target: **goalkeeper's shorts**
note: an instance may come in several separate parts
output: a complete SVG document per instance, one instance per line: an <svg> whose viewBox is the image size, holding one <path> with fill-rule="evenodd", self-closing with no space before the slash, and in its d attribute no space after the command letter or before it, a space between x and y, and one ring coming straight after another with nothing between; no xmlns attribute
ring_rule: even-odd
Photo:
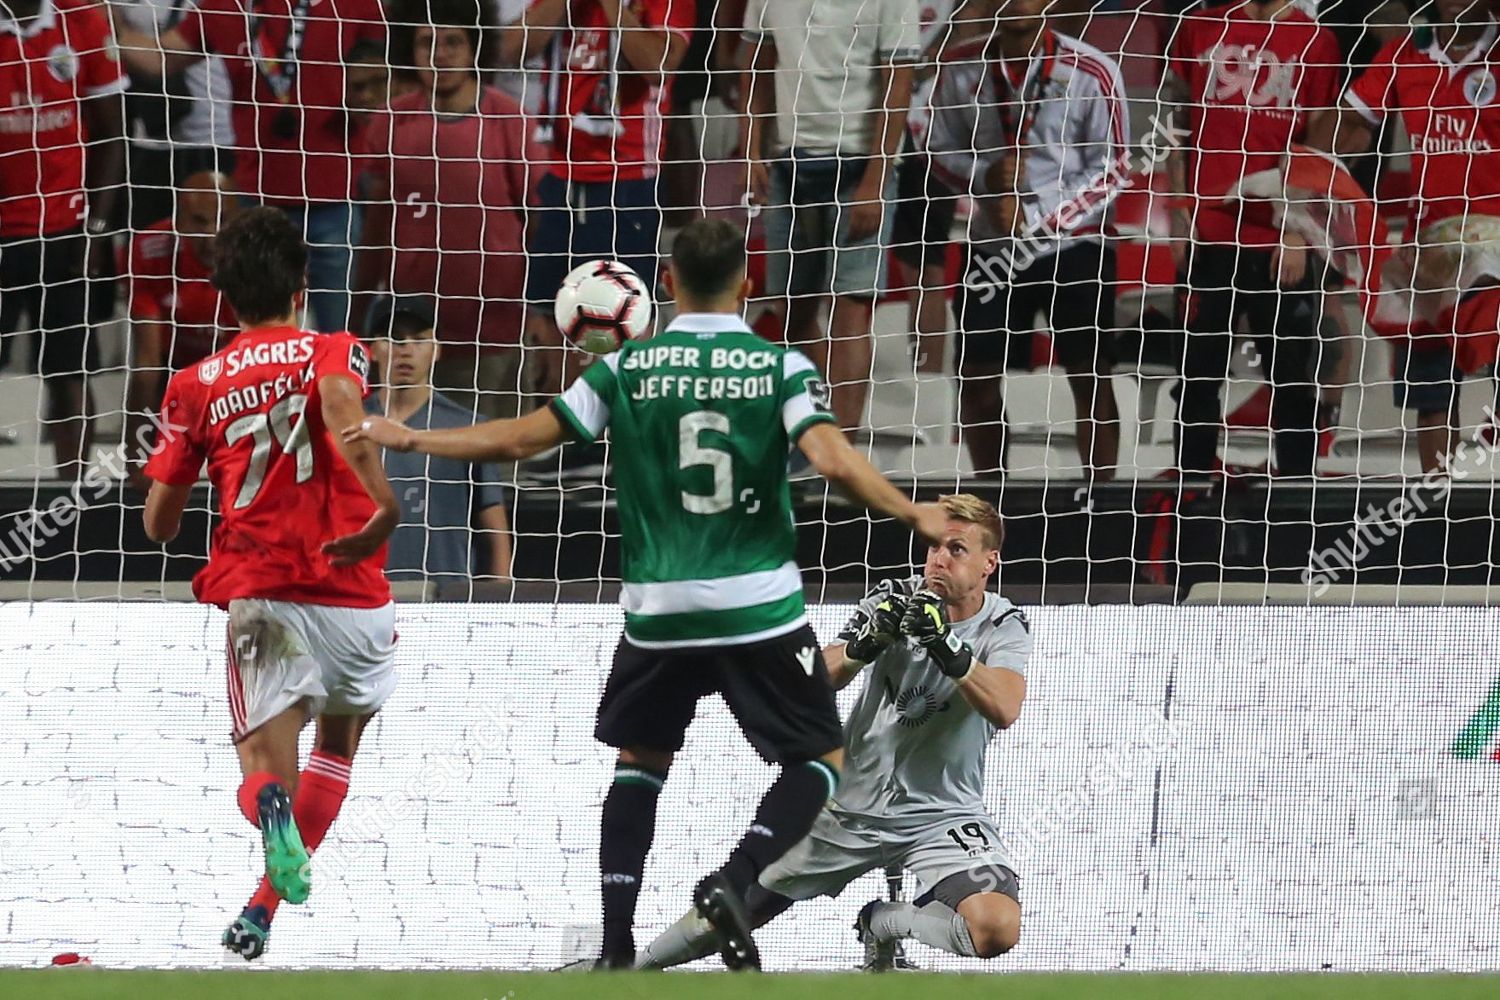
<svg viewBox="0 0 1500 1000"><path fill-rule="evenodd" d="M228 695L236 743L286 710L304 703L309 715L366 715L376 712L396 687L394 602L377 608L337 607L258 599L236 599L229 603L228 650Z"/></svg>
<svg viewBox="0 0 1500 1000"><path fill-rule="evenodd" d="M809 834L763 872L759 883L770 892L798 901L824 896L837 897L847 886L865 874L895 864L916 875L922 888L919 898L928 895L954 908L969 895L993 891L1019 900L1019 882L999 832L990 817L979 812L921 829L903 830L898 825L873 822L829 809L819 813Z"/></svg>

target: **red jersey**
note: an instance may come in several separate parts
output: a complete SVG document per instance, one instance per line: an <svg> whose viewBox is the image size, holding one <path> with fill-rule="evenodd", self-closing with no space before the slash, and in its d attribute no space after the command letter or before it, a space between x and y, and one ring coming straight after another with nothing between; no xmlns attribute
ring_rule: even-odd
<svg viewBox="0 0 1500 1000"><path fill-rule="evenodd" d="M1414 196L1408 213L1409 230L1463 213L1500 215L1500 102L1496 102L1500 58L1496 51L1497 28L1491 23L1480 42L1455 63L1436 43L1419 50L1409 36L1389 43L1374 58L1371 65L1345 92L1345 102L1376 126L1386 115L1399 115L1410 138Z"/></svg>
<svg viewBox="0 0 1500 1000"><path fill-rule="evenodd" d="M589 183L653 177L658 171L664 135L662 112L669 95L670 79L662 82L628 68L619 50L618 31L611 27L597 0L571 0L563 24L553 42L550 69L553 79L548 89L553 123L553 149L552 172L564 178ZM631 9L644 27L669 30L687 40L695 24L694 5L686 0L622 0L622 5Z"/></svg>
<svg viewBox="0 0 1500 1000"><path fill-rule="evenodd" d="M158 450L144 469L149 477L168 484L194 484L206 459L209 478L219 495L221 521L214 531L208 564L193 580L196 599L225 608L235 598L260 598L323 605L378 608L392 599L383 569L386 549L353 567L333 568L321 545L362 528L376 508L336 449L332 431L323 424L319 380L335 375L355 379L367 395L369 360L363 345L350 333L318 334L284 326L243 331L223 350L172 377L164 397Z"/></svg>
<svg viewBox="0 0 1500 1000"><path fill-rule="evenodd" d="M209 356L239 328L232 308L210 281L211 270L196 256L193 240L177 236L169 218L144 229L132 239L124 272L129 279L129 312L132 320L161 323L167 327L166 367L176 372Z"/></svg>
<svg viewBox="0 0 1500 1000"><path fill-rule="evenodd" d="M527 197L528 124L518 103L494 88L483 87L479 97L477 115L438 115L431 110L428 93L411 93L394 101L390 111L374 118L367 133L371 173L388 183L394 208L394 262L387 268L392 292L432 295L438 298L438 335L446 346L458 340L489 345L519 344L523 320L522 300L525 273L524 234Z"/></svg>
<svg viewBox="0 0 1500 1000"><path fill-rule="evenodd" d="M377 0L204 0L188 10L176 29L190 45L221 57L230 82L236 143L236 180L240 191L280 203L347 200L352 196L347 116L343 108L345 89L344 56L359 40L385 38L384 13ZM285 104L278 98L273 80L288 72L285 56L294 11L305 5L304 28Z"/></svg>
<svg viewBox="0 0 1500 1000"><path fill-rule="evenodd" d="M0 7L0 237L37 237L80 228L87 211L84 177L86 136L81 111L84 99L117 93L128 88L128 79L118 61L105 4L99 0L41 0L38 16L23 24L11 20L5 7Z"/></svg>
<svg viewBox="0 0 1500 1000"><path fill-rule="evenodd" d="M1298 10L1288 10L1270 22L1251 18L1246 4L1231 4L1184 15L1168 55L1169 69L1186 84L1191 112L1187 191L1204 199L1216 199L1249 174L1277 167L1293 142L1302 138L1310 114L1335 106L1343 60L1334 35ZM1279 233L1263 225L1238 220L1238 211L1203 206L1195 214L1196 237L1210 243L1268 246L1279 243Z"/></svg>

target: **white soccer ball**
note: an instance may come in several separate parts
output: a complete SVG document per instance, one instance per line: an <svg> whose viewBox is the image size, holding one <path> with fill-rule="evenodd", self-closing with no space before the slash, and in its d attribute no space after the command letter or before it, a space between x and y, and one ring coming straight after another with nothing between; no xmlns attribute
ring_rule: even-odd
<svg viewBox="0 0 1500 1000"><path fill-rule="evenodd" d="M608 354L618 349L626 340L643 337L651 326L653 305L651 292L640 276L630 267L614 260L594 260L573 269L564 279L556 297L554 308L556 323L565 336L578 347L593 354Z"/></svg>

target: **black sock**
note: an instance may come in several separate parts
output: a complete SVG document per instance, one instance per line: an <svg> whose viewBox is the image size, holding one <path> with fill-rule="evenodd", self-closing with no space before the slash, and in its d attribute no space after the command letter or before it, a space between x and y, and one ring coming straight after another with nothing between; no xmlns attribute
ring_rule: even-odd
<svg viewBox="0 0 1500 1000"><path fill-rule="evenodd" d="M742 895L765 869L807 834L819 811L835 791L839 777L837 770L821 759L784 767L781 775L763 797L752 825L732 853L722 872Z"/></svg>
<svg viewBox="0 0 1500 1000"><path fill-rule="evenodd" d="M658 796L666 775L637 765L617 764L613 783L603 805L601 824L600 863L601 868L604 936L602 954L606 957L634 955L633 923L645 861L653 839Z"/></svg>

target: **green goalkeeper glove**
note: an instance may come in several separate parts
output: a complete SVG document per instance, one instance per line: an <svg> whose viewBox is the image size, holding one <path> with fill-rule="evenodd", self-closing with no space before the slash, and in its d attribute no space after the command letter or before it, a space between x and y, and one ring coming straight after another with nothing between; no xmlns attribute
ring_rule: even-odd
<svg viewBox="0 0 1500 1000"><path fill-rule="evenodd" d="M901 632L919 644L945 675L957 681L965 679L973 669L974 659L971 648L955 634L947 622L942 598L933 591L924 589L913 595L907 603L901 623Z"/></svg>
<svg viewBox="0 0 1500 1000"><path fill-rule="evenodd" d="M892 592L888 583L883 583L868 595L865 600L884 594L871 612L859 607L837 637L844 642L846 658L862 664L869 664L900 637L902 617L906 607L905 595Z"/></svg>

